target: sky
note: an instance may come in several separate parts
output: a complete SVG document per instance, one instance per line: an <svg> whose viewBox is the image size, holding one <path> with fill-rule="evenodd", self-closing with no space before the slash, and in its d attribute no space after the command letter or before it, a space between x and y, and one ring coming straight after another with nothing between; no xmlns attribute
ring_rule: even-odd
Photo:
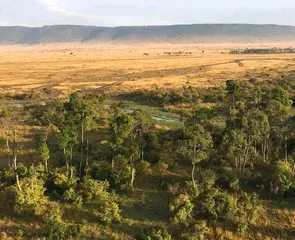
<svg viewBox="0 0 295 240"><path fill-rule="evenodd" d="M295 0L0 0L0 26L13 26L17 25L38 27L37 26L66 24L83 25L106 26L163 25L183 24L206 23L243 23L266 24L295 25Z"/></svg>

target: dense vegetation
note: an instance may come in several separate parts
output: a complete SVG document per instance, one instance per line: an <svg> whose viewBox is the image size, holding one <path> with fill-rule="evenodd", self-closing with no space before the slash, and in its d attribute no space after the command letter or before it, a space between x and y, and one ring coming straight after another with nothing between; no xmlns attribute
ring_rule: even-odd
<svg viewBox="0 0 295 240"><path fill-rule="evenodd" d="M261 220L265 203L287 202L295 195L295 143L294 130L295 123L293 101L295 86L291 72L292 81L259 82L255 80L243 83L231 80L227 81L226 86L205 90L188 87L174 90L164 89L137 92L123 96L119 100L109 99L104 95L74 93L66 100L55 100L40 104L37 99L30 104L2 106L0 114L1 127L2 167L0 174L0 219L17 219L12 221L26 221L39 223L33 232L17 224L18 230L2 230L0 239L67 239L72 238L160 240L181 239L224 239L249 238L253 239L278 238L291 239L295 237L294 232L263 227ZM141 221L152 221L153 217L164 219L159 226L138 226L129 231L125 230L133 224L129 218L137 214L126 207L126 203L140 190L140 198L135 205L136 212L144 212L147 218ZM150 110L154 106L179 115L171 125L158 121ZM22 136L25 128L30 128L35 157L23 163L27 151ZM135 105L125 99L141 103ZM152 202L149 197L155 192Z"/></svg>
<svg viewBox="0 0 295 240"><path fill-rule="evenodd" d="M231 49L230 54L282 54L291 53L295 53L295 49L293 48L274 48L256 49L247 49L249 48L242 50L232 50Z"/></svg>

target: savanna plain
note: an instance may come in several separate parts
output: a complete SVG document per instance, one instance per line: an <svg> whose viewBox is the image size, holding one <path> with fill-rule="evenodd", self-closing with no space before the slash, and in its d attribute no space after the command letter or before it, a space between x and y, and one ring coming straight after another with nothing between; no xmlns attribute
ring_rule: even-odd
<svg viewBox="0 0 295 240"><path fill-rule="evenodd" d="M201 239L295 239L295 123L294 119L295 81L295 53L232 54L232 50L286 48L295 48L295 42L264 42L258 43L167 44L121 45L66 43L29 45L0 45L0 239L133 239L142 240Z"/></svg>

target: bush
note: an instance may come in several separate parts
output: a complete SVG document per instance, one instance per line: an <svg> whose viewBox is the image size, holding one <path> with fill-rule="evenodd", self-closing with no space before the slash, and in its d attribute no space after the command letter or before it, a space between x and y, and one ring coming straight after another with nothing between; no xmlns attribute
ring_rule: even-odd
<svg viewBox="0 0 295 240"><path fill-rule="evenodd" d="M81 195L75 190L77 189L71 188L70 189L65 191L63 195L63 199L68 202L72 203L78 206L82 206L83 204L83 199Z"/></svg>
<svg viewBox="0 0 295 240"><path fill-rule="evenodd" d="M191 233L189 232L182 233L182 238L186 240L203 240L210 239L209 234L210 234L210 230L207 225L206 221L200 220L198 221L196 221L196 222L192 228L192 232Z"/></svg>
<svg viewBox="0 0 295 240"><path fill-rule="evenodd" d="M151 164L149 162L145 161L143 161L139 162L136 166L136 170L139 175L149 175L147 174L151 173Z"/></svg>
<svg viewBox="0 0 295 240"><path fill-rule="evenodd" d="M78 238L84 226L79 224L71 225L67 225L63 223L58 222L53 224L50 227L48 235L48 239L53 240L57 240L76 239L80 239Z"/></svg>
<svg viewBox="0 0 295 240"><path fill-rule="evenodd" d="M62 240L63 239L68 239L77 238L84 227L84 225L83 224L79 224L69 225L65 224L62 219L62 211L60 207L57 203L52 202L47 205L47 208L45 212L42 217L46 223L44 231L48 233L47 234L48 239L52 239L53 240L58 239Z"/></svg>
<svg viewBox="0 0 295 240"><path fill-rule="evenodd" d="M121 221L121 217L120 214L121 210L119 208L118 204L112 201L110 202L106 202L101 206L101 210L100 217L102 221L108 224L112 223L114 221L119 222Z"/></svg>
<svg viewBox="0 0 295 240"><path fill-rule="evenodd" d="M166 231L168 230L153 230L150 238L148 239L153 240L172 240L172 236Z"/></svg>
<svg viewBox="0 0 295 240"><path fill-rule="evenodd" d="M163 175L167 172L169 165L161 161L159 163L155 164L154 169L155 172L161 175Z"/></svg>
<svg viewBox="0 0 295 240"><path fill-rule="evenodd" d="M110 181L112 178L112 168L111 164L105 161L99 161L92 164L90 172L92 178L100 181L104 181L106 180Z"/></svg>
<svg viewBox="0 0 295 240"><path fill-rule="evenodd" d="M276 166L274 174L275 179L275 185L277 185L279 190L279 193L293 195L295 187L295 175L292 171L292 168L289 163L287 163L284 161L279 161Z"/></svg>
<svg viewBox="0 0 295 240"><path fill-rule="evenodd" d="M77 183L79 179L79 178L76 177L68 178L65 174L56 172L53 175L53 180L55 191L61 195L63 195L67 190L74 189L77 187Z"/></svg>
<svg viewBox="0 0 295 240"><path fill-rule="evenodd" d="M108 199L109 198L109 194L107 191L109 184L107 181L101 182L97 182L96 180L90 179L86 179L80 184L79 189L80 187L80 193L84 200L87 201L95 200L100 201L104 201Z"/></svg>
<svg viewBox="0 0 295 240"><path fill-rule="evenodd" d="M103 181L107 180L110 184L110 188L122 193L131 193L132 191L132 187L130 184L130 169L128 165L128 161L124 158L118 157L115 162L116 162L115 166L112 170L112 167L110 163L103 161L94 163L91 168L91 174L92 178L96 180Z"/></svg>
<svg viewBox="0 0 295 240"><path fill-rule="evenodd" d="M254 223L258 216L259 210L259 200L256 194L248 195L250 194L243 193L238 196L234 196L217 188L215 184L216 175L211 171L198 172L197 182L195 186L188 184L187 188L183 190L181 194L177 197L174 200L170 205L170 209L174 214L172 221L175 230L178 234L182 231L186 233L180 236L185 239L191 239L192 235L200 236L195 239L207 239L208 228L205 221L210 220L215 223L215 226L219 224L229 224L237 226L237 230L242 234L246 231L244 221L249 226Z"/></svg>
<svg viewBox="0 0 295 240"><path fill-rule="evenodd" d="M55 223L62 223L62 217L63 213L61 208L59 204L55 202L49 202L46 206L46 208L42 216L43 221L47 224L45 225L51 225Z"/></svg>
<svg viewBox="0 0 295 240"><path fill-rule="evenodd" d="M46 205L48 201L46 197L44 195L45 190L43 181L36 178L26 178L20 181L21 191L17 189L15 189L15 195L14 212L18 215L39 215L43 214Z"/></svg>

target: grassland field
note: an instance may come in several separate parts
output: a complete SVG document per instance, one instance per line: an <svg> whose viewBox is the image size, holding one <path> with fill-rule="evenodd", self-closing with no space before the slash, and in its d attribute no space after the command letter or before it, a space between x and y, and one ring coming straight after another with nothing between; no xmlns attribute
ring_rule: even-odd
<svg viewBox="0 0 295 240"><path fill-rule="evenodd" d="M65 44L22 46L18 45L0 46L0 93L18 93L22 92L51 90L52 97L61 97L77 90L96 91L101 91L113 93L129 92L138 89L151 89L156 87L175 88L187 85L204 88L219 86L229 79L248 80L252 78L266 80L270 78L274 78L295 67L295 54L232 55L228 53L232 49L283 47L294 47L295 43L290 42L286 43L236 44L206 44L170 45L97 45ZM183 52L184 54L176 55L172 52ZM171 55L163 54L171 51Z"/></svg>
<svg viewBox="0 0 295 240"><path fill-rule="evenodd" d="M220 86L230 79L244 81L251 79L268 80L275 79L290 71L295 70L295 54L229 55L230 49L285 47L295 47L295 41L284 43L263 43L249 44L235 43L227 44L147 45L102 45L73 43L26 46L14 45L0 46L0 94L12 93L38 92L49 98L66 98L70 93L80 90L87 92L104 92L115 95L140 89L167 88L178 88L182 86L191 86L205 88ZM167 205L170 198L169 193L160 191L161 181L154 175L139 179L132 197L118 199L122 208L122 215L125 220L121 226L102 226L96 223L95 214L95 206L88 205L86 209L73 211L73 206L64 203L65 221L79 221L82 217L89 222L89 226L86 230L90 239L131 239L132 235L140 233L143 228L151 229L160 226L166 228L170 215ZM253 239L272 239L272 236L280 236L286 239L294 235L295 217L294 203L282 201L279 206L269 201L263 201L263 212L253 232ZM20 153L20 160L24 163L29 165L31 160L38 156L33 138L43 130L39 127L19 126L22 130L21 140L23 144L24 152ZM16 232L20 229L25 232L37 232L40 227L39 223L31 219L21 219L8 217L0 213L0 232ZM153 114L160 117L177 118L176 114L161 112L161 109L138 105L135 102L133 107L151 109ZM0 156L0 167L7 165L4 145L1 141ZM181 177L189 180L189 175L179 176L169 171L164 178L174 178ZM228 239L240 239L226 231L224 236ZM141 207L142 193L146 193L146 205ZM163 54L167 52L184 52L184 54ZM8 104L4 100L0 100L0 104Z"/></svg>

